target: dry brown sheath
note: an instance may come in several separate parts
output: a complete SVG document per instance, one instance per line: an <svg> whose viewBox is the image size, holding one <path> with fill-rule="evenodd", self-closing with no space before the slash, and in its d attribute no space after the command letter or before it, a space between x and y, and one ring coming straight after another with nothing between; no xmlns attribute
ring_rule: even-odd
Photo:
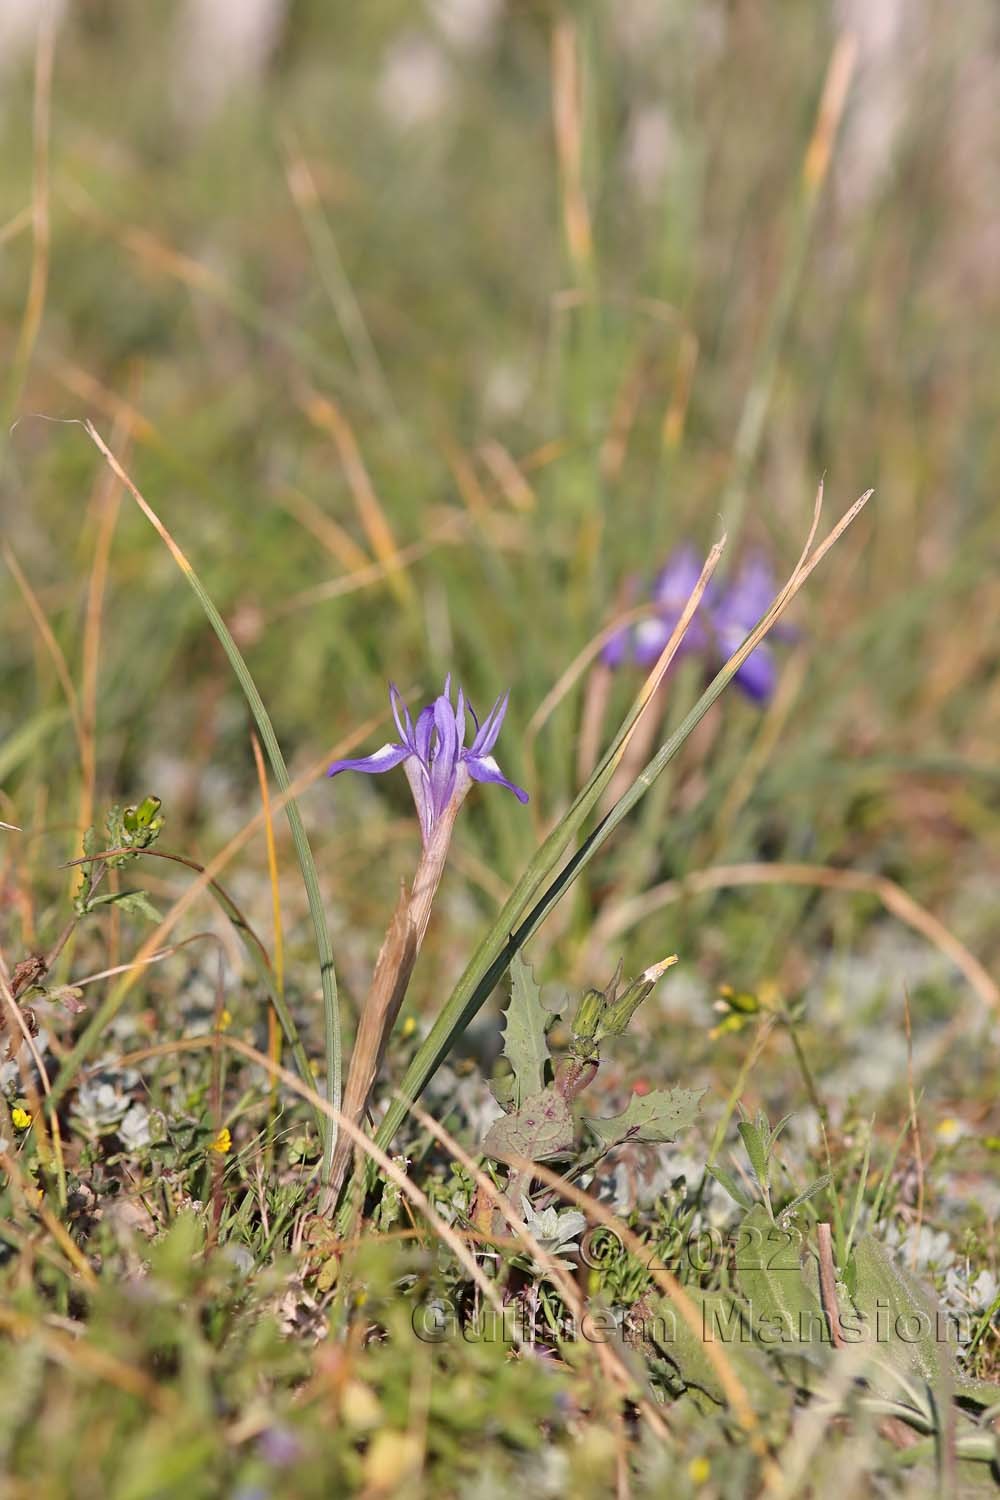
<svg viewBox="0 0 1000 1500"><path fill-rule="evenodd" d="M341 1112L356 1125L361 1124L430 919L431 910L445 864L455 819L471 782L461 777L451 801L435 824L425 846L409 894L403 891L378 956L372 981L362 1009L347 1076ZM329 1184L324 1196L324 1207L333 1208L342 1188L354 1149L346 1133L340 1132L335 1150Z"/></svg>

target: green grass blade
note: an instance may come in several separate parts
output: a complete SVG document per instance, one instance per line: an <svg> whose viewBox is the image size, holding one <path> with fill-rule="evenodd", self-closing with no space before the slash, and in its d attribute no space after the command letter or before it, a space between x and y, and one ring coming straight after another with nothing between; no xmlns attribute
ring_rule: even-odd
<svg viewBox="0 0 1000 1500"><path fill-rule="evenodd" d="M123 482L171 553L195 593L232 666L248 704L280 790L287 795L285 810L306 892L319 958L324 1010L326 1073L326 1097L336 1111L340 1108L342 1080L342 1056L339 1002L333 955L313 857L297 803L290 795L290 779L271 721L248 668L228 628L188 560L89 421L85 428L119 479ZM104 1019L98 1011L65 1065L75 1067L97 1042ZM336 1138L336 1122L328 1120L324 1130L323 1174L327 1173L331 1164Z"/></svg>
<svg viewBox="0 0 1000 1500"><path fill-rule="evenodd" d="M851 1255L864 1202L864 1198L870 1167L875 1119L874 1115L869 1123L867 1138L845 1241L838 1262L842 1270L846 1267Z"/></svg>

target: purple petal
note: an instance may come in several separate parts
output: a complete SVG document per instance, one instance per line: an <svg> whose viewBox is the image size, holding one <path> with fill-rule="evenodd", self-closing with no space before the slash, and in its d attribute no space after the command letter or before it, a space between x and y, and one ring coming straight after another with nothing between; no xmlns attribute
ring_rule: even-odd
<svg viewBox="0 0 1000 1500"><path fill-rule="evenodd" d="M469 753L476 756L489 754L495 745L506 713L509 701L509 691L498 698L481 726L477 728L477 732Z"/></svg>
<svg viewBox="0 0 1000 1500"><path fill-rule="evenodd" d="M435 719L435 705L427 705L418 715L414 736L414 747L416 755L426 767L429 763L430 751Z"/></svg>
<svg viewBox="0 0 1000 1500"><path fill-rule="evenodd" d="M442 694L433 704L433 720L436 733L436 743L432 751L429 766L431 797L436 816L441 816L454 790L459 750L455 711L447 697Z"/></svg>
<svg viewBox="0 0 1000 1500"><path fill-rule="evenodd" d="M660 616L640 621L635 628L633 653L636 663L643 667L650 667L656 662L667 643L676 623L676 617L666 618Z"/></svg>
<svg viewBox="0 0 1000 1500"><path fill-rule="evenodd" d="M654 602L674 612L679 616L701 575L702 565L696 550L691 544L685 544L676 548L655 580L651 595Z"/></svg>
<svg viewBox="0 0 1000 1500"><path fill-rule="evenodd" d="M504 777L496 761L491 755L475 756L467 751L464 762L471 778L478 782L499 784L512 791L522 804L529 800L527 792Z"/></svg>
<svg viewBox="0 0 1000 1500"><path fill-rule="evenodd" d="M394 718L401 741L412 749L414 745L414 730L410 713L395 684L390 682L390 701ZM402 719L400 713L402 709Z"/></svg>
<svg viewBox="0 0 1000 1500"><path fill-rule="evenodd" d="M459 687L457 702L454 718L456 726L459 750L464 745L466 730L466 705L463 690Z"/></svg>
<svg viewBox="0 0 1000 1500"><path fill-rule="evenodd" d="M777 673L772 652L762 644L754 650L736 673L734 680L750 698L759 703L767 701L773 694L777 681Z"/></svg>
<svg viewBox="0 0 1000 1500"><path fill-rule="evenodd" d="M426 845L430 837L435 816L431 797L429 773L415 754L407 760L404 766L404 770L411 789L420 824L423 841Z"/></svg>
<svg viewBox="0 0 1000 1500"><path fill-rule="evenodd" d="M333 762L328 768L327 775L334 776L345 770L359 771L368 774L380 774L397 766L412 753L408 746L390 742L369 756L361 758L344 759Z"/></svg>
<svg viewBox="0 0 1000 1500"><path fill-rule="evenodd" d="M758 552L747 557L737 572L731 584L715 606L717 618L726 626L742 626L745 635L766 612L775 597L776 589L772 570L764 555Z"/></svg>

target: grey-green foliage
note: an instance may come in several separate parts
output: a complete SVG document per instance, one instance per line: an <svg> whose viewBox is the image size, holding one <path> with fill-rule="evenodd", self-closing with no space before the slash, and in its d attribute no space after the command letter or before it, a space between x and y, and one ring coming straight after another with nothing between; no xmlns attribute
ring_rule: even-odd
<svg viewBox="0 0 1000 1500"><path fill-rule="evenodd" d="M745 1304L748 1320L757 1340L767 1346L828 1343L830 1338L819 1297L803 1273L805 1238L800 1230L775 1223L764 1205L756 1205L744 1218L738 1230L735 1257L735 1281Z"/></svg>
<svg viewBox="0 0 1000 1500"><path fill-rule="evenodd" d="M515 1082L515 1097L518 1107L530 1096L539 1093L545 1085L547 1068L550 1058L546 1037L546 1026L550 1016L542 1005L538 988L530 966L516 954L511 964L511 999L505 1015L504 1053L511 1065Z"/></svg>
<svg viewBox="0 0 1000 1500"><path fill-rule="evenodd" d="M722 1404L726 1396L703 1345L707 1339L723 1343L727 1359L761 1410L774 1403L778 1380L820 1398L835 1361L861 1342L869 1346L870 1356L859 1367L848 1397L876 1416L893 1415L940 1445L945 1439L948 1409L957 1396L963 1405L954 1411L954 1449L963 1462L996 1465L1000 1453L990 1420L1000 1397L1000 1387L966 1379L957 1357L953 1322L932 1296L872 1235L862 1236L854 1252L856 1289L850 1296L843 1281L837 1284L837 1307L825 1309L820 1292L818 1256L801 1230L774 1221L763 1203L748 1211L737 1230L731 1287L709 1293L693 1286L685 1290L703 1313L703 1340L699 1342L674 1314L669 1298L662 1299L650 1333L688 1392ZM830 1317L837 1328L840 1347L835 1350Z"/></svg>
<svg viewBox="0 0 1000 1500"><path fill-rule="evenodd" d="M940 1392L950 1387L956 1395L980 1405L990 1405L1000 1400L1000 1387L966 1378L957 1358L957 1324L930 1292L870 1234L862 1235L854 1251L855 1288L851 1300L861 1322L862 1336L871 1343L875 1357L868 1377L873 1388L898 1398L901 1382L923 1382Z"/></svg>

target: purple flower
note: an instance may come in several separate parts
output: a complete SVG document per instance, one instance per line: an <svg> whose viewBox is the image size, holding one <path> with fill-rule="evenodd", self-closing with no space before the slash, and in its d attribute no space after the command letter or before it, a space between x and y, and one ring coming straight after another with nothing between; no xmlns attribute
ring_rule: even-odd
<svg viewBox="0 0 1000 1500"><path fill-rule="evenodd" d="M638 665L648 668L658 659L674 630L701 572L701 564L693 546L685 544L674 551L655 580L650 594L656 611L632 628L623 628L608 640L600 655L604 664L615 669L631 658ZM679 649L679 653L703 649L707 639L704 627L696 617L692 621Z"/></svg>
<svg viewBox="0 0 1000 1500"><path fill-rule="evenodd" d="M499 783L509 789L524 804L528 799L527 793L504 777L492 753L508 706L509 693L499 697L481 725L460 687L454 707L451 700L451 678L449 673L442 694L420 712L415 724L395 685L390 683L390 701L400 740L388 743L368 757L335 761L328 769L329 777L348 769L376 775L403 764L417 808L424 844L428 842L435 825L456 795L464 795L471 781ZM476 730L471 745L465 748L467 706Z"/></svg>
<svg viewBox="0 0 1000 1500"><path fill-rule="evenodd" d="M728 587L710 583L677 653L700 652L714 665L728 659L767 610L775 594L774 578L766 558L760 552L747 556ZM605 645L601 659L613 669L630 659L643 668L651 667L664 649L700 576L701 566L696 550L688 543L675 550L655 580L650 595L656 612L631 630L618 631ZM773 694L778 674L771 645L765 641L752 652L734 676L737 683L754 701L763 702ZM791 639L795 632L774 628L772 639Z"/></svg>
<svg viewBox="0 0 1000 1500"><path fill-rule="evenodd" d="M693 546L686 544L676 549L654 581L651 597L657 609L657 616L641 622L635 627L634 654L637 665L650 668L659 657L675 629L686 604L701 575L702 565ZM706 641L705 629L695 615L678 650L682 652L702 649ZM702 602L709 603L708 590Z"/></svg>

